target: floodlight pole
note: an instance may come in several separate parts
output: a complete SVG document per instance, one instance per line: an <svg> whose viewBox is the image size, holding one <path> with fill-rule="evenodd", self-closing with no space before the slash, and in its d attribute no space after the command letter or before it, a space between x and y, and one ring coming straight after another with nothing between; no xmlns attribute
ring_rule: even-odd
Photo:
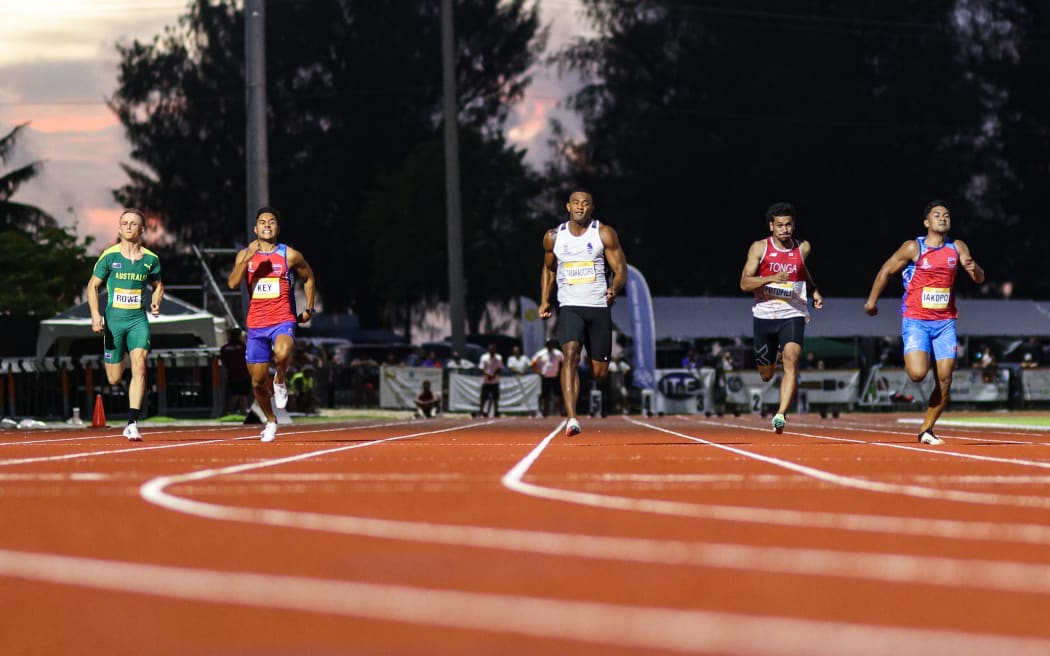
<svg viewBox="0 0 1050 656"><path fill-rule="evenodd" d="M265 65L266 61L265 40L265 0L245 0L244 9L245 34L246 134L246 235L249 242L254 239L255 214L258 209L269 204L268 177L268 151L266 117L267 106ZM246 285L242 290L242 308L247 312L248 302Z"/></svg>
<svg viewBox="0 0 1050 656"><path fill-rule="evenodd" d="M465 304L464 273L458 137L458 116L455 73L453 4L452 0L442 0L441 18L443 90L444 102L444 134L447 228L448 270L449 296L452 347L461 354L465 352Z"/></svg>

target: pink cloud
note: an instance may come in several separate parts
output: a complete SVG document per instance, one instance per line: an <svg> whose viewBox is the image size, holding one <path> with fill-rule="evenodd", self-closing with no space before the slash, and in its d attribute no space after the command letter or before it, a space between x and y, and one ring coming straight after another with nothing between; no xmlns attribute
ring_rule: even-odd
<svg viewBox="0 0 1050 656"><path fill-rule="evenodd" d="M39 132L44 133L98 132L119 123L116 117L106 106L51 107L31 106L27 108L19 108L19 113L10 112L2 117L5 122L13 124L29 123L31 128Z"/></svg>
<svg viewBox="0 0 1050 656"><path fill-rule="evenodd" d="M92 235L97 239L93 247L99 252L116 241L118 234L118 216L119 208L113 207L93 207L85 210L80 220L77 231L80 236Z"/></svg>
<svg viewBox="0 0 1050 656"><path fill-rule="evenodd" d="M549 99L526 99L516 108L520 119L517 125L507 130L507 138L518 144L526 144L530 142L546 128L548 116L557 103Z"/></svg>

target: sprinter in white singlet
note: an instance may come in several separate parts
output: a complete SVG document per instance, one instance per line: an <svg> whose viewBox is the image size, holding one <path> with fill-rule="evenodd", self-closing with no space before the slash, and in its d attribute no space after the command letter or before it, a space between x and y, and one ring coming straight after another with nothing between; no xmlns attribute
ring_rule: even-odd
<svg viewBox="0 0 1050 656"><path fill-rule="evenodd" d="M592 217L594 205L591 193L577 190L572 193L566 206L570 220L545 233L543 241L545 251L541 279L540 318L545 319L552 317L551 298L556 286L559 311L557 334L565 359L561 372L561 388L567 416L566 435L573 436L582 432L576 413L580 385L578 369L582 348L586 347L594 380L601 386L607 377L612 343L611 305L627 283L627 264L615 230ZM607 270L614 274L610 283L607 276Z"/></svg>

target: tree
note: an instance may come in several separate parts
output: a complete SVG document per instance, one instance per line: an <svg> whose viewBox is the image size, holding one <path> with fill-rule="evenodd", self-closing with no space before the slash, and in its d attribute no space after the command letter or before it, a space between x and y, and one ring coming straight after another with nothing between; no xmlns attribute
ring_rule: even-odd
<svg viewBox="0 0 1050 656"><path fill-rule="evenodd" d="M460 133L461 169L464 180L501 180L505 186L469 186L462 191L465 275L469 282L467 312L469 332L477 334L487 302L509 303L522 293L535 293L538 288L538 272L542 257L543 209L535 202L543 196L546 184L542 177L529 171L523 162L524 152L507 146L500 137L485 138L478 130L465 130ZM398 171L382 174L364 206L354 235L357 242L370 244L368 286L384 303L384 315L408 321L407 310L415 305L432 303L448 297L446 230L444 218L444 179L433 174L441 169L444 153L441 142L430 141L419 144Z"/></svg>
<svg viewBox="0 0 1050 656"><path fill-rule="evenodd" d="M981 211L974 201L974 172L986 169L996 155L984 131L996 90L964 49L995 42L996 32L964 34L959 0L874 2L751 1L688 3L665 1L584 0L599 36L574 43L557 57L562 65L588 76L588 82L572 101L584 118L585 142L567 145L566 173L596 192L596 203L619 231L630 261L644 270L656 294L740 293L737 285L747 243L766 234L762 211L774 201L789 200L799 206L799 233L814 242L814 267L825 293L862 296L882 259L906 238L922 230L919 209L933 196L954 199L960 238L999 218L987 214L970 223L961 220ZM1002 20L1020 0L978 3L993 10L989 21ZM996 272L1000 255L976 249L987 271ZM1032 104L1022 111L1030 119L1044 116ZM690 244L685 253L666 244ZM859 276L837 274L848 271L871 271ZM1033 75L1026 85L1042 88Z"/></svg>
<svg viewBox="0 0 1050 656"><path fill-rule="evenodd" d="M88 237L78 244L75 229L68 230L58 226L53 218L41 209L16 202L12 198L20 186L38 173L42 166L42 162L34 162L0 176L0 270L6 271L4 283L0 288L0 313L19 315L50 315L68 308L82 293L91 271L91 262L86 253L94 238ZM0 165L7 162L19 135L27 124L22 124L0 139Z"/></svg>
<svg viewBox="0 0 1050 656"><path fill-rule="evenodd" d="M368 320L378 318L380 303L369 286L369 246L353 241L361 211L381 173L404 169L419 145L436 140L441 120L439 3L421 0L393 3L322 0L267 4L267 72L271 203L283 212L282 236L305 253L315 270L326 311L353 308ZM232 1L196 0L180 23L147 44L137 42L119 49L122 59L117 91L111 103L127 131L136 165L125 167L130 182L115 193L122 203L142 206L165 217L166 228L181 240L219 247L244 240L244 75L242 13ZM495 140L508 109L528 83L527 72L544 40L536 8L526 8L525 0L467 0L457 3L457 74L461 125ZM479 170L480 178L465 179L465 184L495 190L515 188L515 181L496 177L513 169ZM439 161L430 161L429 180L444 176ZM487 235L468 235L483 242Z"/></svg>
<svg viewBox="0 0 1050 656"><path fill-rule="evenodd" d="M13 201L13 197L21 185L36 176L44 164L39 161L35 161L0 176L0 230L4 231L13 229L29 231L34 231L42 227L55 225L54 219L41 209ZM0 139L0 164L6 164L9 160L21 132L29 123L22 123Z"/></svg>

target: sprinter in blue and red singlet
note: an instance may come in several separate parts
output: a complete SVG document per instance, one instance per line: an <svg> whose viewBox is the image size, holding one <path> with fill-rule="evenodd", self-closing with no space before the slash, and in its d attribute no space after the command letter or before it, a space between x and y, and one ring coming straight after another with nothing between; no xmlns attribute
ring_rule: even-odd
<svg viewBox="0 0 1050 656"><path fill-rule="evenodd" d="M935 385L928 400L926 412L918 434L918 441L923 444L938 445L944 441L933 433L933 427L948 404L957 349L955 292L954 285L957 269L961 265L975 283L982 284L986 278L984 272L973 258L967 245L963 241L950 239L948 235L951 225L950 213L945 201L935 200L927 204L923 212L923 222L928 231L926 236L906 241L883 265L876 277L865 306L866 313L874 317L878 312L877 301L891 276L901 271L905 290L901 306L903 347L906 373L916 382L922 381L930 370L931 353L935 362Z"/></svg>
<svg viewBox="0 0 1050 656"><path fill-rule="evenodd" d="M774 375L779 354L784 373L781 383L779 407L772 420L772 426L777 433L782 433L786 425L786 414L797 390L799 357L804 341L805 326L809 321L808 300L811 296L815 310L823 308L823 298L816 286L806 262L811 250L810 242L794 239L796 209L790 203L776 203L769 207L765 215L771 236L755 242L750 246L740 280L741 290L754 293L753 315L754 352L757 368L763 381L770 381Z"/></svg>
<svg viewBox="0 0 1050 656"><path fill-rule="evenodd" d="M234 267L228 278L229 288L236 289L244 280L248 286L249 302L246 321L247 332L246 361L252 381L254 397L268 420L260 437L265 443L275 440L277 424L273 404L284 409L288 399L286 373L294 352L295 323L309 321L314 313L315 282L312 270L300 252L277 241L280 229L278 211L265 207L258 210L254 232L257 238L238 253ZM294 305L294 275L302 281L307 307L297 314ZM276 369L271 385L269 370L271 355Z"/></svg>

